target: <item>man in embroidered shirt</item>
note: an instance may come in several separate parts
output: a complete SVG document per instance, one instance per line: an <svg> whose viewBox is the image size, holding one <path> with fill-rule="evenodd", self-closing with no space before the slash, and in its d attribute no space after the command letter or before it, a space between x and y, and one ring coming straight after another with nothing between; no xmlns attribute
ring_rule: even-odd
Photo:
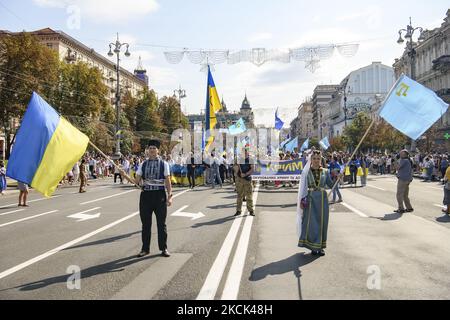
<svg viewBox="0 0 450 320"><path fill-rule="evenodd" d="M136 184L142 187L142 191L140 197L140 215L142 223L142 249L138 256L141 257L148 255L150 251L150 245L152 221L152 213L154 212L156 216L158 231L158 244L162 256L169 258L170 254L167 249L167 229L166 225L167 209L172 203L172 190L169 164L161 159L159 155L160 142L156 140L150 140L146 153L149 158L140 165L136 173Z"/></svg>

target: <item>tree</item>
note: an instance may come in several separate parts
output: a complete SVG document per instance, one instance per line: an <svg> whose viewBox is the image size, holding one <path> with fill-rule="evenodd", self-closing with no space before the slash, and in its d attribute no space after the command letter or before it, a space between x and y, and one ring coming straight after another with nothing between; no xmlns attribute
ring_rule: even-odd
<svg viewBox="0 0 450 320"><path fill-rule="evenodd" d="M431 127L423 134L424 138L419 140L418 141L417 146L419 150L427 153L439 151L442 152L448 151L448 141L445 137L445 131L443 131L439 122L437 122Z"/></svg>
<svg viewBox="0 0 450 320"><path fill-rule="evenodd" d="M126 117L128 121L130 128L130 130L136 131L137 114L136 116L137 109L138 99L133 97L130 91L127 91L124 95L121 101L122 103L122 110Z"/></svg>
<svg viewBox="0 0 450 320"><path fill-rule="evenodd" d="M356 116L352 122L349 126L345 127L342 138L344 143L346 144L349 149L353 151L357 146L366 132L372 121L368 115L363 112L359 112ZM367 137L361 145L360 150L365 150L370 147L373 140L373 136L370 136L373 131L371 131Z"/></svg>
<svg viewBox="0 0 450 320"><path fill-rule="evenodd" d="M340 135L339 137L335 137L331 138L330 143L331 146L330 151L334 152L335 151L341 151L345 149L346 147L344 141L344 140Z"/></svg>
<svg viewBox="0 0 450 320"><path fill-rule="evenodd" d="M399 131L394 128L384 120L382 119L376 123L373 130L373 134L371 137L371 142L376 148L380 150L397 151L403 148L409 139Z"/></svg>
<svg viewBox="0 0 450 320"><path fill-rule="evenodd" d="M162 131L163 125L160 115L159 111L158 100L154 91L155 90L148 90L146 87L140 95L140 97L137 101L135 109L135 131L140 134L141 138L141 147L144 149L151 137L152 133L158 133Z"/></svg>
<svg viewBox="0 0 450 320"><path fill-rule="evenodd" d="M68 64L61 61L59 75L60 81L53 99L53 105L62 115L66 115L86 117L95 119L100 118L100 114L110 108L109 102L106 97L108 92L108 88L103 82L102 74L98 68L93 68L83 62L78 62L74 64Z"/></svg>
<svg viewBox="0 0 450 320"><path fill-rule="evenodd" d="M361 145L360 150L365 151L370 149L380 151L388 150L389 151L397 151L405 146L408 140L408 138L385 121L385 120L382 119L376 120L367 136ZM366 132L372 121L368 114L364 112L362 112L357 114L357 115L350 125L345 128L343 133L342 140L347 146L349 149L354 150L359 143Z"/></svg>
<svg viewBox="0 0 450 320"><path fill-rule="evenodd" d="M162 132L164 133L171 134L175 129L183 128L187 129L189 127L189 123L186 117L181 110L179 101L174 97L170 97L164 96L161 100L159 106L159 114L161 115L161 119L163 124Z"/></svg>
<svg viewBox="0 0 450 320"><path fill-rule="evenodd" d="M28 102L33 91L38 92L42 97L47 99L52 96L58 81L58 67L59 65L57 53L45 46L41 45L37 39L28 33L23 32L18 35L5 35L0 38L0 124L5 135L6 144L5 148L6 154L6 159L9 159L10 154L15 132L15 128L11 125L13 119L19 119L23 117Z"/></svg>
<svg viewBox="0 0 450 320"><path fill-rule="evenodd" d="M320 147L319 140L316 138L311 138L309 142L309 148L315 147L317 149L321 148Z"/></svg>

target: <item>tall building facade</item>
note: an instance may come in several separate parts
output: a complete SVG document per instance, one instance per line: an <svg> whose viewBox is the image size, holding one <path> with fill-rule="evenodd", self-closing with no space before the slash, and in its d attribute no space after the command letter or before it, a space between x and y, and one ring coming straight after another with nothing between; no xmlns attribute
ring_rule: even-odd
<svg viewBox="0 0 450 320"><path fill-rule="evenodd" d="M30 34L36 37L40 43L57 52L60 60L69 63L83 62L92 67L96 67L102 74L104 84L110 88L108 97L113 103L115 98L116 82L116 64L87 46L62 31L56 31L49 28L39 30L30 32ZM148 86L148 78L145 70L141 62L134 73L130 72L123 68L120 68L120 84L121 90L130 91L133 96L137 96L139 92ZM2 30L0 36L4 36L8 35L13 36L21 33Z"/></svg>
<svg viewBox="0 0 450 320"><path fill-rule="evenodd" d="M301 139L305 139L313 137L314 133L313 120L313 105L312 100L309 99L307 100L301 104L298 110L298 119L299 131L298 129L297 134Z"/></svg>
<svg viewBox="0 0 450 320"><path fill-rule="evenodd" d="M415 74L411 74L411 61L406 49L401 58L395 60L393 65L397 78L403 73L409 76L413 76L416 81L433 90L446 102L450 104L450 8L446 14L444 21L441 26L432 30L425 30L422 34L423 39L414 44L416 53L414 66ZM438 123L442 133L447 132L450 130L450 111L446 112ZM443 133L442 136L437 142L444 145Z"/></svg>
<svg viewBox="0 0 450 320"><path fill-rule="evenodd" d="M346 125L350 124L358 112L376 113L381 103L389 92L395 82L395 77L393 68L382 64L381 62L373 62L372 64L351 72L347 77L343 79L338 90L334 94L323 120L326 125L325 128L328 128L327 135L330 138L341 135Z"/></svg>
<svg viewBox="0 0 450 320"><path fill-rule="evenodd" d="M334 85L320 85L315 88L312 99L312 113L313 137L320 139L327 135L328 129L327 124L324 120L329 112L328 107L329 103L341 86L333 84Z"/></svg>

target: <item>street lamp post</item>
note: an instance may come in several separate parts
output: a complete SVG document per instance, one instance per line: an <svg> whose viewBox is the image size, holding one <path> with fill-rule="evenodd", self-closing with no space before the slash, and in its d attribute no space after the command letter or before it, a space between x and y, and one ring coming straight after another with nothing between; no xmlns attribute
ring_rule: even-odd
<svg viewBox="0 0 450 320"><path fill-rule="evenodd" d="M129 43L121 43L119 40L119 35L117 32L117 39L115 43L110 43L109 46L110 49L107 56L111 57L115 54L117 55L116 74L117 79L116 88L116 97L115 101L116 109L116 156L121 156L120 143L120 103L121 99L120 88L120 55L122 47L126 47L125 57L129 57L131 55L129 51Z"/></svg>
<svg viewBox="0 0 450 320"><path fill-rule="evenodd" d="M182 107L181 105L182 99L187 97L186 92L185 90L181 88L181 84L178 90L174 90L174 97L176 98L178 93L178 100L180 105L179 118L179 122L181 126L181 113Z"/></svg>
<svg viewBox="0 0 450 320"><path fill-rule="evenodd" d="M407 39L407 44L406 48L407 50L407 54L410 60L410 76L412 80L416 80L416 72L415 68L416 50L417 44L413 42L413 36L416 31L419 30L420 34L418 38L418 42L424 40L423 33L423 27L413 27L412 25L411 16L409 25L407 25L406 29L400 29L398 33L399 33L399 38L397 42L399 44L405 43L401 33L405 33L404 38ZM413 138L411 141L411 151L414 152L416 151L416 142Z"/></svg>
<svg viewBox="0 0 450 320"><path fill-rule="evenodd" d="M348 127L347 126L347 94L346 90L349 79L348 77L345 81L343 88L344 94L344 128Z"/></svg>

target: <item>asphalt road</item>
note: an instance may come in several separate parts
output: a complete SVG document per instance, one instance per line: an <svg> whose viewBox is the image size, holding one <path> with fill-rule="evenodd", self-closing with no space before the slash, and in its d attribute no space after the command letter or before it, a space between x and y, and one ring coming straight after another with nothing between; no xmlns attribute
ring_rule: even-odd
<svg viewBox="0 0 450 320"><path fill-rule="evenodd" d="M236 195L232 186L216 189L200 187L192 191L180 188L175 190L174 205L170 207L167 221L170 258L161 257L157 246L156 223L153 224L151 254L143 258L135 258L141 247L140 230L141 226L138 210L139 191L128 185L115 185L109 180L92 182L86 194L78 194L76 187L59 189L53 198L47 200L35 193L30 194L29 208L17 208L17 194L0 197L0 299L213 299L242 300L263 299L450 299L450 219L439 212L443 196L442 186L435 183L424 183L414 180L410 193L415 211L401 216L394 214L396 182L393 176L371 177L367 188L343 188L344 203L332 205L326 256L318 258L312 257L307 249L297 248L296 219L296 188L255 188L256 218L245 214L234 219ZM80 270L80 282L73 281L76 270Z"/></svg>

